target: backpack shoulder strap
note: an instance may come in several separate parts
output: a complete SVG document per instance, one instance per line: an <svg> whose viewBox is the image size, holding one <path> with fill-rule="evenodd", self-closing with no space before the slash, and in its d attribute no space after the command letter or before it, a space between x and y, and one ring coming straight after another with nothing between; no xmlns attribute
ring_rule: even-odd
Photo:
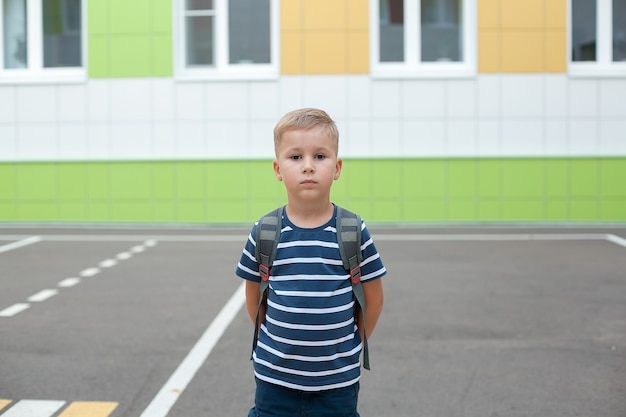
<svg viewBox="0 0 626 417"><path fill-rule="evenodd" d="M282 219L284 207L280 207L263 216L258 222L255 233L255 257L259 265L259 271L261 279L254 334L252 348L253 354L258 341L259 323L258 324L260 309L264 301L269 285L270 270L274 260L282 226Z"/></svg>
<svg viewBox="0 0 626 417"><path fill-rule="evenodd" d="M336 219L337 239L340 252L344 268L349 272L353 293L362 315L363 328L363 368L370 370L368 345L365 327L365 298L361 282L361 274L360 265L363 259L361 247L361 235L362 219L358 215L338 206Z"/></svg>

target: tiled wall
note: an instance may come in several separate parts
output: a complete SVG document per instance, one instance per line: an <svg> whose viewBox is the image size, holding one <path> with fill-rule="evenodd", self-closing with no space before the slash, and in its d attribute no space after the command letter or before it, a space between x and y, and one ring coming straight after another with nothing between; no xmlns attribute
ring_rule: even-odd
<svg viewBox="0 0 626 417"><path fill-rule="evenodd" d="M626 135L626 78L572 78L566 73L567 0L478 0L478 75L461 79L378 80L369 76L369 21L367 0L281 0L281 75L276 80L259 82L180 82L172 75L173 7L170 0L88 0L88 82L77 84L0 85L0 221L248 222L285 200L281 185L274 179L271 169L273 125L284 112L300 106L324 107L337 121L340 129L340 152L346 167L332 194L335 201L360 212L367 220L386 222L509 221L626 221Z"/></svg>

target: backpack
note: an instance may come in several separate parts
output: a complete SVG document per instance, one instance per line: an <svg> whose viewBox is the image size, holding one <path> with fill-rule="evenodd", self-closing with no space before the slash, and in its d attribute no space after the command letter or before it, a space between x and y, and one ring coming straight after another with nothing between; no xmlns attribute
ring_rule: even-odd
<svg viewBox="0 0 626 417"><path fill-rule="evenodd" d="M365 329L365 299L361 281L361 274L360 265L363 259L361 248L361 218L356 214L337 206L336 224L338 244L344 268L348 271L352 285L353 295L363 316L363 326ZM274 260L282 226L284 207L280 207L260 218L256 229L255 240L256 244L255 255L256 260L259 264L259 272L261 277L260 288L260 295L257 310L252 348L253 353L257 345L259 328L259 312L268 291L270 271ZM363 328L363 367L368 370L370 369L367 337Z"/></svg>

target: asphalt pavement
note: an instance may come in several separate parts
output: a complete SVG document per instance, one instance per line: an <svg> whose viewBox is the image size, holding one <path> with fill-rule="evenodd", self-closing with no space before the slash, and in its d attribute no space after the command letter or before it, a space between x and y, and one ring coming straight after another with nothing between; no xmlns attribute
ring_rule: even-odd
<svg viewBox="0 0 626 417"><path fill-rule="evenodd" d="M370 342L371 371L363 371L359 409L361 416L452 417L540 416L545 417L626 417L626 226L599 227L461 227L373 226L369 227L389 273L384 279L385 308ZM242 281L233 274L249 228L201 227L174 228L70 227L65 228L0 226L0 417L153 417L246 416L255 396L250 351L252 325L243 307Z"/></svg>

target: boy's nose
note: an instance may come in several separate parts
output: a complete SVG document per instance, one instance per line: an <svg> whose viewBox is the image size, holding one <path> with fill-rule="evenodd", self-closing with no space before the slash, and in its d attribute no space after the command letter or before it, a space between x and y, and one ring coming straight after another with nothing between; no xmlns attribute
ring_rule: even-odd
<svg viewBox="0 0 626 417"><path fill-rule="evenodd" d="M305 157L304 159L303 157L302 171L305 172L313 172L314 170L313 158L309 157Z"/></svg>

